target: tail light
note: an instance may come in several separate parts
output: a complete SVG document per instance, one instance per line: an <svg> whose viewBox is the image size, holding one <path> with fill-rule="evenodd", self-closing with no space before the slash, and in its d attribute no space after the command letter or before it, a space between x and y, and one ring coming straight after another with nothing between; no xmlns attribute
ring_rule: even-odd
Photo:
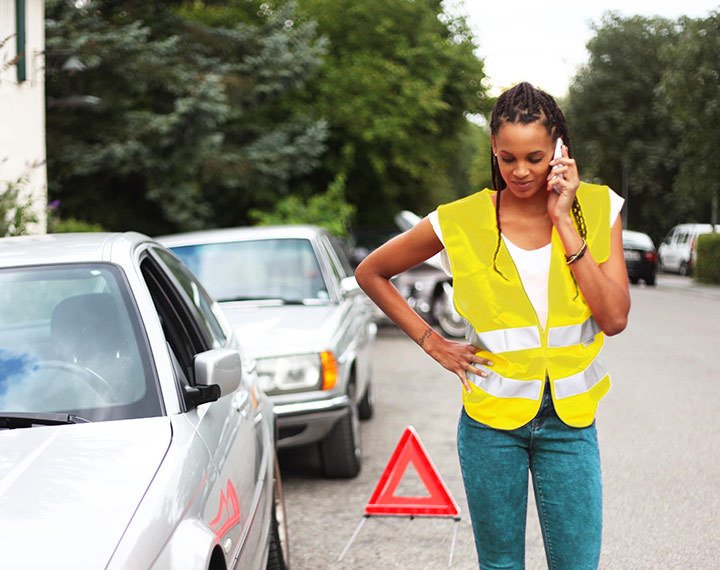
<svg viewBox="0 0 720 570"><path fill-rule="evenodd" d="M645 252L644 254L645 260L649 261L650 262L657 262L658 258L658 256L656 252Z"/></svg>

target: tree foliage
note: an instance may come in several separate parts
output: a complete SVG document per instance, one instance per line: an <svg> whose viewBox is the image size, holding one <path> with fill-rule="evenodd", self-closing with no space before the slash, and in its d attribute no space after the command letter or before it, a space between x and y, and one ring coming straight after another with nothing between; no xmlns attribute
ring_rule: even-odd
<svg viewBox="0 0 720 570"><path fill-rule="evenodd" d="M679 194L697 203L700 211L707 212L712 203L720 194L720 161L717 156L717 150L720 146L720 12L715 12L702 19L682 18L679 23L678 41L663 48L662 59L667 63L658 92L658 96L677 125L679 134L676 144L682 158L675 186Z"/></svg>
<svg viewBox="0 0 720 570"><path fill-rule="evenodd" d="M583 177L607 184L621 194L623 187L623 169L627 175L628 195L628 226L652 234L656 241L678 215L685 215L690 208L679 204L672 185L678 169L678 156L676 150L677 132L672 121L656 97L656 91L665 70L665 64L657 57L663 46L676 42L675 24L671 20L635 16L626 18L609 12L595 28L595 35L586 46L590 55L588 64L579 71L569 91L567 112L576 153Z"/></svg>
<svg viewBox="0 0 720 570"><path fill-rule="evenodd" d="M347 197L358 209L356 218L359 226L388 223L397 211L406 208L424 213L444 200L451 200L470 191L469 172L458 168L456 157L465 148L466 113L485 113L489 107L485 95L483 63L473 53L475 46L464 20L446 15L439 0L297 0L302 14L318 23L318 29L328 40L328 52L318 76L309 82L308 97L314 109L329 121L330 135L322 167L308 182L321 189L340 172L347 178Z"/></svg>
<svg viewBox="0 0 720 570"><path fill-rule="evenodd" d="M588 44L589 62L577 75L570 89L568 101L568 119L576 141L576 152L583 176L609 184L619 193L622 189L624 166L628 185L628 225L651 235L657 243L673 224L684 222L705 222L710 220L712 196L720 190L720 162L715 157L720 135L720 23L717 12L701 19L681 18L676 21L659 18L623 17L609 12L595 28L595 35Z"/></svg>
<svg viewBox="0 0 720 570"><path fill-rule="evenodd" d="M95 221L110 229L136 229L152 233L247 222L247 211L254 206L270 204L288 193L291 180L314 169L323 150L328 128L322 120L298 114L285 102L319 66L324 48L311 22L296 24L292 2L274 10L261 3L245 0L218 3L150 2L107 0L48 0L46 8L48 165L50 198L59 199L62 215Z"/></svg>

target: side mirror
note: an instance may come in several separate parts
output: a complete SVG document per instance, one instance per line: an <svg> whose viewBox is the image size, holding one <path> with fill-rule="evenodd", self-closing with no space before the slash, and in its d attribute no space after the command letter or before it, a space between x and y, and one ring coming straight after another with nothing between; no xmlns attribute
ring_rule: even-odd
<svg viewBox="0 0 720 570"><path fill-rule="evenodd" d="M344 277L340 282L341 292L343 296L347 297L349 296L353 296L362 292L362 290L358 284L354 276Z"/></svg>
<svg viewBox="0 0 720 570"><path fill-rule="evenodd" d="M242 375L242 363L240 353L235 349L213 349L196 355L194 361L195 385L188 390L192 402L196 405L216 400L235 391L239 387ZM193 391L198 393L190 395Z"/></svg>

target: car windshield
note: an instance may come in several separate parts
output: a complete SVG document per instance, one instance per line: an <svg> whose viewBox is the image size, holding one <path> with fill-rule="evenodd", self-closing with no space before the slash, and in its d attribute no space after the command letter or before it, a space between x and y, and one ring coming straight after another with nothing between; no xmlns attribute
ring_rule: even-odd
<svg viewBox="0 0 720 570"><path fill-rule="evenodd" d="M172 248L176 254L204 284L206 288L217 301L272 300L288 303L325 302L329 299L328 290L322 275L316 255L308 239L280 238L182 246Z"/></svg>
<svg viewBox="0 0 720 570"><path fill-rule="evenodd" d="M111 264L68 264L30 268L10 268L0 270L0 414L60 412L74 414L90 421L121 419L161 415L162 410L144 334L121 271Z"/></svg>

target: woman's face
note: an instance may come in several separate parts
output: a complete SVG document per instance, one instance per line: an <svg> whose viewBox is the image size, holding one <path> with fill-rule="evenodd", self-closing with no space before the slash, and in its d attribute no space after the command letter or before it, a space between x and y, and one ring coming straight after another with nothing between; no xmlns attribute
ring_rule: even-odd
<svg viewBox="0 0 720 570"><path fill-rule="evenodd" d="M507 185L508 189L518 198L529 198L547 190L547 176L550 168L549 163L552 159L554 148L553 138L548 134L545 126L539 120L532 123L525 124L519 123L504 123L491 139L493 153L497 156L500 172Z"/></svg>

